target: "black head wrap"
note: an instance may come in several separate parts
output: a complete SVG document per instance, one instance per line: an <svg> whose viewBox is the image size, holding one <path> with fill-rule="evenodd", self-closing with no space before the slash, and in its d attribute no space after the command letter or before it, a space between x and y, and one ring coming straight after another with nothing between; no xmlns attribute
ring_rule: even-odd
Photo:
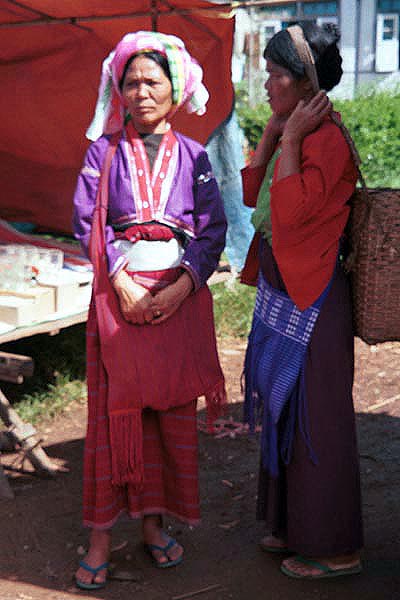
<svg viewBox="0 0 400 600"><path fill-rule="evenodd" d="M300 26L313 54L320 88L328 91L338 84L342 75L342 59L337 44L340 38L339 30L334 24L325 24L319 26L310 22L301 22ZM266 47L264 53L264 58L269 59L276 64L289 70L296 79L300 79L306 75L304 66L298 54L289 34L286 30L282 30L272 37Z"/></svg>

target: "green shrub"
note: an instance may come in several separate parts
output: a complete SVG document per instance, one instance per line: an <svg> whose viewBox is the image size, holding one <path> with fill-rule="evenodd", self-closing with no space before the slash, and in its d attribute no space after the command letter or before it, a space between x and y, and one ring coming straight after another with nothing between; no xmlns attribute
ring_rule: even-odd
<svg viewBox="0 0 400 600"><path fill-rule="evenodd" d="M84 402L86 399L86 386L84 382L78 379L70 380L68 376L57 373L54 384L50 384L41 391L38 391L32 394L26 394L22 398L15 406L18 413L23 420L32 424L36 424L43 419L51 419L57 415L67 411L70 404L74 402Z"/></svg>
<svg viewBox="0 0 400 600"><path fill-rule="evenodd" d="M351 101L338 101L334 103L335 109L341 112L343 121L349 130L355 142L362 161L361 169L368 185L372 187L400 187L400 94L379 93L375 91L368 95L362 95Z"/></svg>
<svg viewBox="0 0 400 600"><path fill-rule="evenodd" d="M242 103L237 106L238 121L249 143L250 148L254 150L255 149L265 127L265 125L271 114L271 110L268 104L259 105L255 108L251 108L243 103Z"/></svg>
<svg viewBox="0 0 400 600"><path fill-rule="evenodd" d="M373 89L371 93L363 94L352 100L334 100L334 108L339 111L354 140L362 160L362 171L367 183L371 187L400 187L400 93L384 93ZM242 128L251 148L255 148L265 125L271 113L269 106L265 104L252 109L247 106L243 102L239 102L237 109L239 123Z"/></svg>
<svg viewBox="0 0 400 600"><path fill-rule="evenodd" d="M214 314L217 337L246 337L249 332L252 320L256 289L236 282L231 286L227 286L223 282L210 287L213 296L214 304Z"/></svg>

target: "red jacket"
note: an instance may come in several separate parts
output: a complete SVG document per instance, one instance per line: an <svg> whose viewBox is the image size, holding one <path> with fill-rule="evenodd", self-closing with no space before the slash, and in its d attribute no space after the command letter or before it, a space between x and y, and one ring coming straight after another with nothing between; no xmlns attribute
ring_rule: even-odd
<svg viewBox="0 0 400 600"><path fill-rule="evenodd" d="M326 119L319 128L304 139L301 154L301 172L276 181L280 158L276 162L271 190L271 212L273 253L290 297L300 310L304 310L316 300L325 288L331 278L337 257L339 242L347 221L350 209L348 201L354 190L357 179L357 172L347 144L339 128L331 120ZM259 188L265 173L265 167L252 168L246 167L242 172L244 200L247 205L255 206ZM257 235L251 246L242 275L242 282L253 285L258 271Z"/></svg>

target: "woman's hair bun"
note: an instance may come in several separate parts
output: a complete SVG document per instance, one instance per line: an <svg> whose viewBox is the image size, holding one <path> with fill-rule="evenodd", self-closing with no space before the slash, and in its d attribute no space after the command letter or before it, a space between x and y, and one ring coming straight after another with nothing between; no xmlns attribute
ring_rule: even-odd
<svg viewBox="0 0 400 600"><path fill-rule="evenodd" d="M340 33L338 27L334 24L330 23L326 23L319 26L311 22L302 22L301 25L305 37L309 44L315 59L315 63L319 84L322 89L329 91L340 82L342 74L342 60L337 43L340 38Z"/></svg>
<svg viewBox="0 0 400 600"><path fill-rule="evenodd" d="M340 31L337 25L333 23L323 23L321 27L325 32L331 36L332 36L332 43L338 43L340 39L341 35L340 36Z"/></svg>

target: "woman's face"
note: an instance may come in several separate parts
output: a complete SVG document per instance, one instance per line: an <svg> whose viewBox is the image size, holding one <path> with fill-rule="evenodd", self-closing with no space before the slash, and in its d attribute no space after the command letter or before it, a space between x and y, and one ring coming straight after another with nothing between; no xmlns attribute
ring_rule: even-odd
<svg viewBox="0 0 400 600"><path fill-rule="evenodd" d="M264 86L268 94L268 100L272 110L277 116L284 117L288 117L293 112L299 101L307 96L309 92L309 84L308 79L304 79L298 80L294 78L290 71L285 68L278 65L269 59L267 59L266 70L268 74L268 78Z"/></svg>
<svg viewBox="0 0 400 600"><path fill-rule="evenodd" d="M122 95L133 122L135 129L140 133L165 133L167 124L167 116L172 106L172 85L162 68L153 60L141 54L133 60L126 73L122 88Z"/></svg>

